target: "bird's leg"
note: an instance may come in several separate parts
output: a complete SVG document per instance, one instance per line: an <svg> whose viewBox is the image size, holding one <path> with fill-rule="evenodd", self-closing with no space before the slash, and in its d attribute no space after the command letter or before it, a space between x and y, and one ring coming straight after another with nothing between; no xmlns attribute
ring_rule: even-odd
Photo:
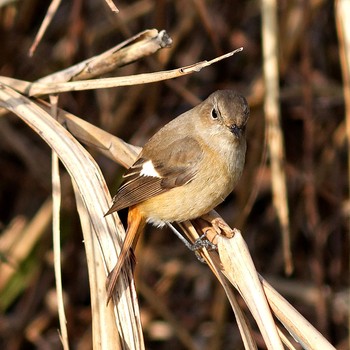
<svg viewBox="0 0 350 350"><path fill-rule="evenodd" d="M217 250L217 245L208 240L207 235L207 231L205 231L193 244L192 246L194 251L204 248L208 249L209 250Z"/></svg>
<svg viewBox="0 0 350 350"><path fill-rule="evenodd" d="M183 236L171 223L167 223L168 226L185 245L189 250L194 251L201 250L199 249L205 248L211 250L216 250L217 246L208 240L206 236L206 232L203 233L193 244L188 241Z"/></svg>
<svg viewBox="0 0 350 350"><path fill-rule="evenodd" d="M200 255L198 251L203 248L205 248L209 250L216 250L217 246L208 240L206 236L206 232L203 233L193 244L188 241L171 223L167 223L167 225L175 234L185 245L189 250L194 251L197 258L200 262L205 263L205 261Z"/></svg>

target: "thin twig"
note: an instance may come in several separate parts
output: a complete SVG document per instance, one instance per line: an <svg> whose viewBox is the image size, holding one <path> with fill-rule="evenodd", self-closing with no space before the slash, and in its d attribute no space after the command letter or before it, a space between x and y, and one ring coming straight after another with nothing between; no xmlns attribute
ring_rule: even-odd
<svg viewBox="0 0 350 350"><path fill-rule="evenodd" d="M44 34L51 22L61 2L61 0L52 0L44 19L36 36L34 41L29 50L29 57L33 56L34 53Z"/></svg>
<svg viewBox="0 0 350 350"><path fill-rule="evenodd" d="M113 12L118 13L119 13L119 10L114 3L113 0L105 0L108 5Z"/></svg>
<svg viewBox="0 0 350 350"><path fill-rule="evenodd" d="M54 269L56 285L58 312L60 327L60 337L64 350L69 350L67 323L64 306L61 266L61 254L60 231L61 233L60 224L61 192L61 184L59 168L59 159L56 153L52 150L52 190L53 212L52 224L53 232ZM51 110L51 115L57 120L57 110L58 96L50 96Z"/></svg>
<svg viewBox="0 0 350 350"><path fill-rule="evenodd" d="M29 96L37 96L51 94L55 94L70 91L78 91L126 86L150 83L176 78L196 72L217 62L232 56L236 53L242 51L242 47L224 55L217 57L209 61L203 61L187 66L173 70L149 73L123 77L118 77L71 82L59 83L50 83L46 84L40 83L31 83L22 81L18 81L14 79L5 77L0 77L0 82L2 82Z"/></svg>

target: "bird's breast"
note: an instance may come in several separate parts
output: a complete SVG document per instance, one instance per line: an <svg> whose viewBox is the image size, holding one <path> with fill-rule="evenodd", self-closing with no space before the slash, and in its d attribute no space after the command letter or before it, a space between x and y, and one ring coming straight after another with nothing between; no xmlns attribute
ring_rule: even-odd
<svg viewBox="0 0 350 350"><path fill-rule="evenodd" d="M223 146L219 153L209 146L204 151L205 155L202 160L197 173L193 180L186 184L172 189L164 193L139 204L140 209L147 218L149 222L160 225L165 222L179 222L196 218L208 212L213 209L225 199L232 191L241 175L243 169L245 157L245 143L241 144L235 144L233 148Z"/></svg>

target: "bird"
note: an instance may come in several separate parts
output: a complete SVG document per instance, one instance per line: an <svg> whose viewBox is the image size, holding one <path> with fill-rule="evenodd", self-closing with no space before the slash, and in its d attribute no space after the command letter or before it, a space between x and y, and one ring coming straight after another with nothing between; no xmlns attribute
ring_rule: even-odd
<svg viewBox="0 0 350 350"><path fill-rule="evenodd" d="M218 90L209 95L204 101L172 120L153 135L145 145L134 163L124 174L122 183L113 199L113 203L105 216L125 208L129 208L128 214L126 235L116 265L110 273L106 284L108 300L111 298L121 270L130 251L135 248L138 239L146 224L150 223L158 227L162 227L168 223L181 222L197 218L209 212L222 202L233 190L241 176L244 167L246 150L246 142L245 131L250 112L248 104L244 96L233 90Z"/></svg>

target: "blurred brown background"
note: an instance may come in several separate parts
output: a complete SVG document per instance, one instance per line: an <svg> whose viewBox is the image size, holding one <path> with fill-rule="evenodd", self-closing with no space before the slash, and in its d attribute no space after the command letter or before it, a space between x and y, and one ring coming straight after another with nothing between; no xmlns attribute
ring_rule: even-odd
<svg viewBox="0 0 350 350"><path fill-rule="evenodd" d="M289 278L285 276L280 230L272 200L269 159L266 149L262 73L261 12L259 1L150 0L130 1L115 1L121 13L113 14L104 1L63 1L33 56L29 57L28 52L47 10L48 2L40 0L0 1L0 75L32 81L104 51L143 30L152 28L165 29L174 41L172 47L116 71L113 75L119 76L170 69L209 59L242 46L245 51L194 74L170 81L138 86L60 94L59 106L131 143L141 146L160 127L217 89L235 89L247 96L251 106L251 116L248 126L248 147L246 167L239 185L218 211L229 224L242 230L257 268L337 349L348 349L349 236L348 231L349 202L348 197L348 173L343 91L334 5L333 1L280 1L278 7L279 30L280 98L281 118L286 154L285 168L287 181L292 253L296 269ZM2 114L0 118L0 300L0 349L60 349L52 258L52 242L49 209L44 205L51 195L51 174L50 151L44 142L15 116ZM198 349L242 349L242 345L232 311L220 286L207 267L199 262L171 232L149 227L136 252L138 261L136 274L147 349L189 349L176 335L182 328L190 333ZM91 316L84 246L69 177L63 180L62 245L62 268L69 336L72 349L89 349L91 341ZM90 148L91 152L101 168L113 194L120 183L123 169ZM10 230L17 233L16 241L25 239L20 265L5 247ZM8 281L1 280L1 270L5 264L13 266L15 272ZM167 317L167 311L176 319L175 326ZM28 224L36 224L35 228L28 232ZM256 336L264 349L258 330ZM158 300L158 309L152 302Z"/></svg>

